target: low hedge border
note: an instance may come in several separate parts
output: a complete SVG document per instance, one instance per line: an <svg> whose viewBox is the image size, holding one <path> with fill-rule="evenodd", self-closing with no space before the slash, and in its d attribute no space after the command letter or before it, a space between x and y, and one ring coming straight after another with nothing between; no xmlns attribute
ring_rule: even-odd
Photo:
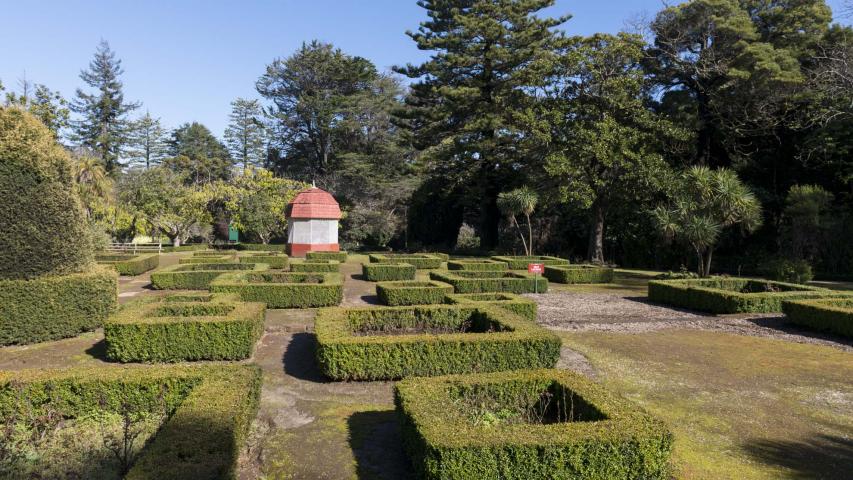
<svg viewBox="0 0 853 480"><path fill-rule="evenodd" d="M206 244L192 244L188 245L182 245L177 247L173 246L166 246L162 247L162 252L185 252L190 251L205 250L210 247Z"/></svg>
<svg viewBox="0 0 853 480"><path fill-rule="evenodd" d="M222 275L231 271L261 271L269 269L267 264L227 263L203 263L199 264L181 264L169 266L151 273L151 283L155 289L171 289L204 290L210 286L210 282Z"/></svg>
<svg viewBox="0 0 853 480"><path fill-rule="evenodd" d="M782 302L782 309L789 322L815 330L828 332L851 338L853 338L853 293L835 298L830 298L806 300L787 300Z"/></svg>
<svg viewBox="0 0 853 480"><path fill-rule="evenodd" d="M549 266L566 266L570 264L569 260L552 256L494 256L490 259L497 261L503 262L507 264L510 270L527 270L529 263L540 263Z"/></svg>
<svg viewBox="0 0 853 480"><path fill-rule="evenodd" d="M459 305L476 306L485 304L499 307L510 311L529 320L533 321L537 321L538 306L534 301L518 295L510 293L476 293L474 294L451 294L446 296L445 303L455 305Z"/></svg>
<svg viewBox="0 0 853 480"><path fill-rule="evenodd" d="M312 252L306 252L306 260L337 261L344 264L347 260L348 254L346 251L332 252L327 252L316 251Z"/></svg>
<svg viewBox="0 0 853 480"><path fill-rule="evenodd" d="M322 273L336 273L340 271L340 263L335 260L313 260L309 261L295 262L290 265L290 270L293 272Z"/></svg>
<svg viewBox="0 0 853 480"><path fill-rule="evenodd" d="M449 260L447 263L448 270L479 271L504 271L508 269L508 264L504 262L500 262L495 260L479 259L477 260Z"/></svg>
<svg viewBox="0 0 853 480"><path fill-rule="evenodd" d="M248 273L234 273L223 275L210 283L210 291L214 293L237 293L243 301L258 302L265 303L268 308L309 308L339 305L343 299L343 287L341 275L336 273L255 272Z"/></svg>
<svg viewBox="0 0 853 480"><path fill-rule="evenodd" d="M529 479L663 480L671 478L670 458L673 447L673 436L665 424L631 402L622 398L583 376L566 370L525 370L497 373L404 379L395 385L395 405L401 424L404 448L411 460L418 477L430 480ZM476 408L467 407L471 400L481 399L493 415L524 409L537 411L546 397L555 400L547 405L561 417L572 420L551 423L515 421L477 422Z"/></svg>
<svg viewBox="0 0 853 480"><path fill-rule="evenodd" d="M288 266L289 258L286 254L272 253L251 253L247 254L242 254L238 256L238 262L243 263L265 263L272 269L283 269Z"/></svg>
<svg viewBox="0 0 853 480"><path fill-rule="evenodd" d="M648 297L650 301L695 310L719 314L748 313L776 313L782 311L781 301L825 297L838 293L827 289L787 283L756 279L728 278L719 277L703 279L653 280L648 282ZM743 293L743 289L762 289L766 287L779 289L782 291L760 291L753 293Z"/></svg>
<svg viewBox="0 0 853 480"><path fill-rule="evenodd" d="M567 266L545 266L544 276L551 282L565 284L595 284L612 283L614 276L614 268L591 265L571 265Z"/></svg>
<svg viewBox="0 0 853 480"><path fill-rule="evenodd" d="M206 255L188 257L179 259L179 264L196 264L215 263L219 264L224 263L230 263L235 262L237 258L233 255L225 255L222 254L214 256Z"/></svg>
<svg viewBox="0 0 853 480"><path fill-rule="evenodd" d="M417 269L436 269L441 268L443 262L442 257L430 254L369 254L369 261L372 263L404 263L412 265Z"/></svg>
<svg viewBox="0 0 853 480"><path fill-rule="evenodd" d="M159 266L159 254L153 254L97 254L95 257L96 263L109 266L115 269L120 275L131 276L139 275L148 271L155 269Z"/></svg>
<svg viewBox="0 0 853 480"><path fill-rule="evenodd" d="M40 414L48 404L63 416L70 418L95 414L103 410L119 412L129 401L134 409L151 410L164 403L170 415L150 442L145 447L127 475L125 480L170 480L235 478L240 453L244 447L251 423L257 413L261 383L261 371L257 366L236 365L232 366L128 366L80 368L57 370L28 370L0 373L0 415L5 416L15 410Z"/></svg>
<svg viewBox="0 0 853 480"><path fill-rule="evenodd" d="M287 248L287 244L265 244L243 243L238 243L234 244L226 244L214 245L214 248L219 249L230 249L242 251L255 251L278 252L285 253Z"/></svg>
<svg viewBox="0 0 853 480"><path fill-rule="evenodd" d="M383 282L377 283L376 288L377 295L379 299L383 304L391 306L439 304L444 302L445 296L453 293L453 286L444 283L433 281L395 281L393 282Z"/></svg>
<svg viewBox="0 0 853 480"><path fill-rule="evenodd" d="M318 363L323 373L333 380L391 380L411 376L430 376L454 373L486 372L530 368L552 368L559 357L561 342L557 336L537 325L511 312L491 306L443 305L428 305L409 307L366 307L321 309L315 320L315 330L318 344L316 352Z"/></svg>
<svg viewBox="0 0 853 480"><path fill-rule="evenodd" d="M27 344L71 337L100 327L117 306L118 275L114 269L103 266L95 266L87 272L58 276L49 276L26 280L0 280L0 345Z"/></svg>
<svg viewBox="0 0 853 480"><path fill-rule="evenodd" d="M497 292L522 293L546 293L548 288L548 280L543 277L535 277L526 273L506 272L474 271L457 271L437 272L433 271L429 273L431 279L452 285L456 293L480 293Z"/></svg>
<svg viewBox="0 0 853 480"><path fill-rule="evenodd" d="M414 280L416 275L416 269L413 265L406 263L369 263L362 265L362 274L365 280L374 282L385 281L393 281Z"/></svg>
<svg viewBox="0 0 853 480"><path fill-rule="evenodd" d="M168 301L168 297L146 298L125 306L105 323L104 329L107 357L111 360L122 362L169 362L211 360L239 360L251 357L257 342L263 332L265 304L241 302L237 296L213 295L202 301L193 301L192 297L183 296L177 301Z"/></svg>

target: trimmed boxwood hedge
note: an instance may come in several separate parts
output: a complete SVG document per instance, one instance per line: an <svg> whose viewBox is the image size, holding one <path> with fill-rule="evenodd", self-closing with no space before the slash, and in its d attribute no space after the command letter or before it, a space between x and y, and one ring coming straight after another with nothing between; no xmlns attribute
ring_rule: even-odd
<svg viewBox="0 0 853 480"><path fill-rule="evenodd" d="M391 281L414 280L416 275L416 269L413 265L406 263L369 263L362 265L362 274L365 280L376 282L383 281Z"/></svg>
<svg viewBox="0 0 853 480"><path fill-rule="evenodd" d="M287 244L267 244L245 243L239 243L235 244L224 244L214 245L214 248L227 250L254 251L281 252L284 253L287 248Z"/></svg>
<svg viewBox="0 0 853 480"><path fill-rule="evenodd" d="M530 368L553 367L559 357L561 342L556 335L511 312L491 306L427 305L408 307L366 307L321 309L314 322L318 345L316 353L319 366L325 375L336 380L389 380L412 376L430 376L454 373L486 372Z"/></svg>
<svg viewBox="0 0 853 480"><path fill-rule="evenodd" d="M439 480L515 479L662 480L671 478L670 458L673 446L673 436L665 424L640 408L581 375L565 370L523 370L508 372L406 379L395 384L395 405L401 424L404 448L411 460L418 478ZM485 413L497 421L479 421ZM549 418L544 422L537 416L542 410ZM514 415L515 422L505 419Z"/></svg>
<svg viewBox="0 0 853 480"><path fill-rule="evenodd" d="M381 282L376 285L376 291L379 299L383 304L391 306L414 305L437 304L443 303L446 295L453 293L453 286L444 283L432 281L395 281L393 282Z"/></svg>
<svg viewBox="0 0 853 480"><path fill-rule="evenodd" d="M370 254L369 259L371 263L404 263L412 265L417 269L436 269L441 268L443 262L442 257L431 254Z"/></svg>
<svg viewBox="0 0 853 480"><path fill-rule="evenodd" d="M167 367L127 366L0 372L0 415L5 417L15 410L41 416L46 405L66 418L88 416L104 411L119 412L128 405L134 410L155 410L164 405L170 415L141 453L125 480L170 480L235 478L240 453L244 447L251 423L257 413L261 383L261 371L257 366L236 365L232 366L171 366Z"/></svg>
<svg viewBox="0 0 853 480"><path fill-rule="evenodd" d="M290 271L295 272L322 273L331 273L340 271L340 263L335 260L313 260L309 261L295 262L290 265Z"/></svg>
<svg viewBox="0 0 853 480"><path fill-rule="evenodd" d="M529 320L536 321L538 308L536 303L531 300L512 293L476 293L472 294L451 294L446 296L444 303L474 306L485 304L492 305L511 311Z"/></svg>
<svg viewBox="0 0 853 480"><path fill-rule="evenodd" d="M217 263L209 264L204 263L200 264L182 264L169 266L151 273L151 282L155 289L175 289L198 290L207 289L212 281L221 275L234 271L261 271L269 269L267 264L228 263Z"/></svg>
<svg viewBox="0 0 853 480"><path fill-rule="evenodd" d="M218 264L235 262L237 258L233 255L227 255L221 254L219 255L195 255L191 257L183 258L179 258L179 264L201 264L214 263Z"/></svg>
<svg viewBox="0 0 853 480"><path fill-rule="evenodd" d="M95 257L97 264L108 265L115 269L120 275L135 276L154 269L159 266L159 254L156 253L152 254L143 254L139 255L131 254L99 254Z"/></svg>
<svg viewBox="0 0 853 480"><path fill-rule="evenodd" d="M346 251L333 252L319 251L312 252L306 252L306 260L337 261L341 263L346 263L348 254Z"/></svg>
<svg viewBox="0 0 853 480"><path fill-rule="evenodd" d="M247 254L241 254L238 258L239 263L264 263L270 266L271 269L283 269L287 267L289 258L286 254L272 253L251 253Z"/></svg>
<svg viewBox="0 0 853 480"><path fill-rule="evenodd" d="M219 293L238 293L243 301L262 302L269 308L306 308L339 305L343 299L343 288L341 275L336 273L253 272L249 273L234 273L223 275L210 283L210 292Z"/></svg>
<svg viewBox="0 0 853 480"><path fill-rule="evenodd" d="M481 259L469 260L449 260L447 263L448 270L479 271L504 271L508 269L508 263L496 261L495 260Z"/></svg>
<svg viewBox="0 0 853 480"><path fill-rule="evenodd" d="M550 282L565 284L592 284L609 283L613 282L614 272L612 268L593 265L570 265L568 266L546 266L544 275Z"/></svg>
<svg viewBox="0 0 853 480"><path fill-rule="evenodd" d="M447 283L453 286L456 293L510 292L511 293L546 293L548 288L548 280L543 277L535 277L526 273L506 272L474 271L459 271L437 272L433 271L429 273L431 279Z"/></svg>
<svg viewBox="0 0 853 480"><path fill-rule="evenodd" d="M782 302L782 308L789 322L819 331L824 331L848 337L853 338L853 293L835 298L829 298L806 300L787 300Z"/></svg>
<svg viewBox="0 0 853 480"><path fill-rule="evenodd" d="M188 244L190 245L172 246L163 246L162 249L163 252L182 252L202 250L206 250L209 246L206 244Z"/></svg>
<svg viewBox="0 0 853 480"><path fill-rule="evenodd" d="M653 280L648 283L648 297L651 301L685 308L719 314L740 313L772 313L781 312L781 304L783 300L804 299L831 296L838 293L827 289L795 284L755 279L731 278L718 278L671 280Z"/></svg>
<svg viewBox="0 0 853 480"><path fill-rule="evenodd" d="M265 307L262 303L241 302L237 296L216 295L200 301L186 301L188 297L182 296L176 301L169 301L167 297L147 298L125 306L105 323L104 329L107 358L122 362L170 362L208 360L241 360L251 356L258 340L263 332Z"/></svg>
<svg viewBox="0 0 853 480"><path fill-rule="evenodd" d="M507 264L510 270L527 270L529 263L540 263L549 266L565 266L570 264L569 260L557 257L549 256L492 256L492 260L503 262Z"/></svg>
<svg viewBox="0 0 853 480"><path fill-rule="evenodd" d="M101 326L117 305L117 273L109 267L95 266L89 272L56 276L46 276L29 280L0 280L0 345L25 344L71 337L83 332L93 330Z"/></svg>

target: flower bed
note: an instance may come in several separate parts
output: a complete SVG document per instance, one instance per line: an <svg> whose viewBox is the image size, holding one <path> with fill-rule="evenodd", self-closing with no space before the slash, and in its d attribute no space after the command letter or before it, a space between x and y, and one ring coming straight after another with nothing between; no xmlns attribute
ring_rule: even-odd
<svg viewBox="0 0 853 480"><path fill-rule="evenodd" d="M362 265L362 274L365 280L376 282L383 281L392 281L415 280L416 269L413 265L406 263L369 263Z"/></svg>
<svg viewBox="0 0 853 480"><path fill-rule="evenodd" d="M151 273L151 284L157 289L176 289L203 290L207 289L212 281L221 275L235 271L261 271L269 269L267 264L230 263L203 263L195 264L173 265Z"/></svg>
<svg viewBox="0 0 853 480"><path fill-rule="evenodd" d="M98 264L111 266L121 275L132 276L139 275L145 272L155 269L159 266L159 254L156 253L152 254L99 254L94 257Z"/></svg>
<svg viewBox="0 0 853 480"><path fill-rule="evenodd" d="M492 256L492 260L503 262L507 264L510 270L527 270L528 264L535 263L539 263L548 266L570 265L569 260L551 256Z"/></svg>
<svg viewBox="0 0 853 480"><path fill-rule="evenodd" d="M612 268L593 265L570 265L568 266L546 266L544 275L550 282L565 284L594 284L609 283L613 282L614 272Z"/></svg>
<svg viewBox="0 0 853 480"><path fill-rule="evenodd" d="M393 282L381 282L376 285L376 291L379 299L383 304L391 306L435 304L443 303L446 295L453 293L453 287L444 283L432 281L425 282L411 281L397 281Z"/></svg>
<svg viewBox="0 0 853 480"><path fill-rule="evenodd" d="M513 312L529 320L536 321L537 317L537 304L531 300L512 293L477 293L473 294L451 294L446 296L445 302L449 304L465 305L469 306L488 305L493 305Z"/></svg>
<svg viewBox="0 0 853 480"><path fill-rule="evenodd" d="M650 301L696 310L720 314L733 313L773 313L782 311L781 303L785 300L806 299L830 296L838 293L826 289L796 284L753 279L731 278L707 278L709 279L655 280L648 282L648 297Z"/></svg>
<svg viewBox="0 0 853 480"><path fill-rule="evenodd" d="M369 259L371 263L404 263L412 265L417 269L437 269L441 267L444 260L439 255L425 254L392 254L370 254Z"/></svg>
<svg viewBox="0 0 853 480"><path fill-rule="evenodd" d="M853 293L835 298L830 298L803 300L789 300L783 301L782 308L789 322L819 331L824 331L848 337L853 338Z"/></svg>
<svg viewBox="0 0 853 480"><path fill-rule="evenodd" d="M496 292L525 293L546 293L548 286L548 280L543 277L535 277L525 273L507 272L471 271L459 271L437 272L430 272L430 279L450 284L454 287L456 293L473 293Z"/></svg>
<svg viewBox="0 0 853 480"><path fill-rule="evenodd" d="M448 270L479 271L504 271L508 269L508 265L507 263L494 260L482 259L478 259L476 260L449 260L447 263Z"/></svg>
<svg viewBox="0 0 853 480"><path fill-rule="evenodd" d="M233 273L224 275L211 282L210 287L211 292L220 293L237 293L243 301L260 302L265 303L268 308L306 308L339 305L343 298L343 286L340 274L334 273L325 273L263 272L252 272L248 273Z"/></svg>

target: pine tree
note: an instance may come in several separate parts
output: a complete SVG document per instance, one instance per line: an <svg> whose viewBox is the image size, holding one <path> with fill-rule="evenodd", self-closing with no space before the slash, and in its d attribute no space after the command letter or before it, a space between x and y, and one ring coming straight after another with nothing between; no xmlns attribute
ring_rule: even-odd
<svg viewBox="0 0 853 480"><path fill-rule="evenodd" d="M139 107L138 103L126 102L124 98L123 85L119 78L123 71L121 63L106 41L101 41L87 70L81 71L80 78L90 87L97 90L93 93L87 93L80 89L75 92L77 97L71 104L71 109L82 117L74 123L74 139L97 153L103 160L108 173L113 174L121 167L120 159L129 137L129 123L127 119L128 114Z"/></svg>
<svg viewBox="0 0 853 480"><path fill-rule="evenodd" d="M145 115L141 117L131 124L130 144L131 150L128 151L128 157L135 163L143 166L147 169L158 164L166 156L167 150L167 144L166 131L162 126L159 118L151 117L150 113L146 111Z"/></svg>
<svg viewBox="0 0 853 480"><path fill-rule="evenodd" d="M250 100L242 98L238 98L231 103L232 111L229 116L230 122L224 134L227 145L235 161L242 164L244 170L249 166L259 166L265 158L266 152L265 132L264 125L261 119L263 113L258 100Z"/></svg>

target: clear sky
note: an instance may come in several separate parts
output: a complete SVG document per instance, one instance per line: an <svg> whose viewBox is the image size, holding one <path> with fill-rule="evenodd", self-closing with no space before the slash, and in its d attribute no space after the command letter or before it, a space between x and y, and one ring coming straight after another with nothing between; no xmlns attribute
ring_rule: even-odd
<svg viewBox="0 0 853 480"><path fill-rule="evenodd" d="M317 39L335 44L349 54L367 57L383 70L395 65L421 61L427 54L419 51L405 33L427 17L414 0L274 0L263 1L183 0L113 1L97 0L0 0L0 78L7 89L17 88L17 79L26 74L26 78L72 97L76 87L82 86L78 72L87 65L99 41L105 38L123 61L126 99L140 102L169 129L189 121L201 121L220 137L225 129L231 101L238 96L257 98L254 83L272 59L290 55L302 42ZM662 8L663 0L560 0L548 13L552 15L573 14L573 18L563 26L569 34L588 34L596 32L616 32L624 27L626 20L644 14L651 15ZM829 4L836 10L844 0L830 0Z"/></svg>

